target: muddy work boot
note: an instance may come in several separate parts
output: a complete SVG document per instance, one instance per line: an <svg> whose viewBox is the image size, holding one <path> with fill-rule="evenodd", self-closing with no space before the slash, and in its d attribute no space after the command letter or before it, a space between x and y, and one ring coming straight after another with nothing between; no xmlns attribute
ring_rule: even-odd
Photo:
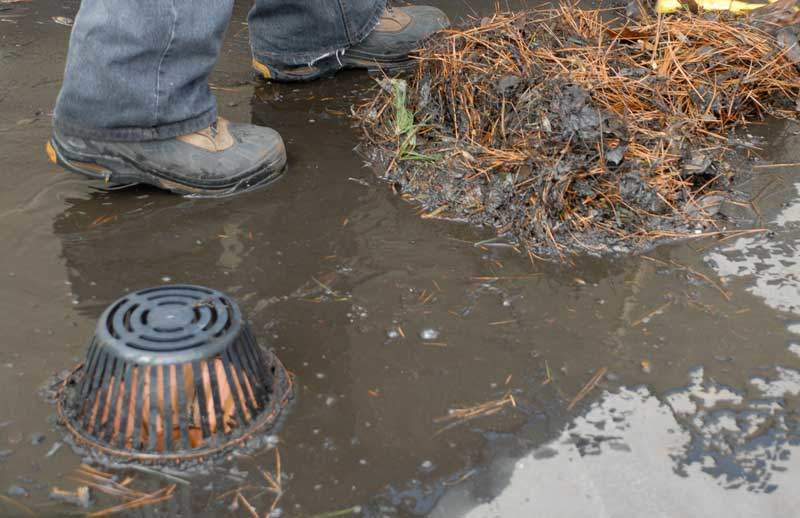
<svg viewBox="0 0 800 518"><path fill-rule="evenodd" d="M295 66L275 66L253 60L253 67L263 79L280 82L307 81L332 74L341 69L365 69L373 72L380 71L389 74L411 69L417 64L409 55L419 48L425 40L435 33L449 26L449 19L441 10L430 6L407 6L403 7L386 7L377 26L364 40L336 55L326 57L311 65Z"/></svg>
<svg viewBox="0 0 800 518"><path fill-rule="evenodd" d="M70 171L104 181L111 186L122 186L136 184L148 184L180 194L208 197L228 196L255 189L274 181L284 172L286 165L286 153L282 137L273 129L247 124L234 124L220 117L212 126L200 131L172 139L135 142L98 141L67 136L55 131L46 148L49 159Z"/></svg>

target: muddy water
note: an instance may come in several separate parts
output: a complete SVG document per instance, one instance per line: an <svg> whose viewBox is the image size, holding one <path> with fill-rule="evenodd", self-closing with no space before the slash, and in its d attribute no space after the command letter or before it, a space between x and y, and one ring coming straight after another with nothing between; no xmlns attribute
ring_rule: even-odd
<svg viewBox="0 0 800 518"><path fill-rule="evenodd" d="M53 409L35 394L50 374L80 361L101 309L125 291L171 282L195 283L221 289L237 298L261 340L273 347L297 378L297 398L277 436L284 474L284 494L277 506L285 516L306 516L337 511L342 515L549 516L692 516L697 509L710 516L790 515L798 505L797 398L800 387L800 274L796 261L800 231L795 167L763 169L744 189L757 200L758 214L743 208L739 216L774 231L720 242L697 241L658 248L645 258L581 259L570 265L532 263L512 249L483 242L491 235L454 224L418 219L414 207L395 197L353 150L358 138L345 115L372 81L354 72L308 85L255 87L247 82L246 4L237 5L226 48L212 80L225 117L274 126L287 138L291 173L268 190L229 200L186 200L144 188L110 193L49 166L41 149L49 130L49 112L58 89L69 28L51 22L51 16L73 16L77 5L31 2L0 12L0 153L6 188L0 191L0 327L0 494L17 485L29 495L8 497L44 516L75 511L46 497L51 487L75 488L68 477L81 461L66 445L52 452L61 435L53 422ZM262 515L273 505L257 468L274 469L273 451L251 457L236 457L179 486L174 500L147 510L168 515L217 516L232 504L225 492L239 487ZM751 130L764 136L768 159L786 163L799 161L797 125L770 125ZM518 406L444 430L439 419L452 409L500 399L510 391ZM570 410L568 405L601 367L609 374ZM140 488L158 489L169 480L132 471ZM464 2L436 2L455 18L471 12ZM22 515L25 511L0 497L0 515ZM486 12L493 2L471 2L475 10ZM96 508L119 502L101 499Z"/></svg>

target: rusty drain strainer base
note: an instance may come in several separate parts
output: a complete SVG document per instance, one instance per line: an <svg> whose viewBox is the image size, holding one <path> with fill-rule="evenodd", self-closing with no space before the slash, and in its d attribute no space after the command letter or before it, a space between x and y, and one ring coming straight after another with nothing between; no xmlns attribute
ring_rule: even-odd
<svg viewBox="0 0 800 518"><path fill-rule="evenodd" d="M99 321L84 364L77 367L61 386L57 398L59 418L81 447L120 459L156 463L190 461L224 452L253 438L273 426L292 394L291 378L277 356L259 347L235 302L220 292L198 286L175 285L142 290L121 298L104 311Z"/></svg>

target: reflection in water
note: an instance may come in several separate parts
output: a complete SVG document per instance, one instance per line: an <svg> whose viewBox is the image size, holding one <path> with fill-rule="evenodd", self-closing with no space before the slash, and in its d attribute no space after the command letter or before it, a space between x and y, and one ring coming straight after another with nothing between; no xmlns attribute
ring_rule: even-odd
<svg viewBox="0 0 800 518"><path fill-rule="evenodd" d="M729 489L744 488L750 491L768 493L776 490L778 479L774 474L786 470L800 438L795 404L788 405L783 397L797 395L800 390L800 373L791 369L777 367L767 378L756 377L751 380L752 390L745 395L710 380L705 380L702 367L692 372L691 383L688 387L670 393L665 399L679 424L691 434L691 440L680 455L673 456L680 474L687 475L696 467L717 478L721 486Z"/></svg>
<svg viewBox="0 0 800 518"><path fill-rule="evenodd" d="M730 281L741 277L748 285L747 290L764 300L767 305L777 310L800 315L800 264L797 257L800 252L800 183L794 183L797 167L759 170L753 179L762 183L756 202L769 221L770 233L736 239L729 245L707 254L706 262L716 269L720 276ZM764 138L764 156L768 162L779 164L797 164L800 159L798 152L799 132L795 123L772 121L765 125L753 126L750 130ZM786 329L793 333L793 325L789 324ZM780 203L780 209L774 206Z"/></svg>
<svg viewBox="0 0 800 518"><path fill-rule="evenodd" d="M800 220L800 201L795 200L780 212L773 223L782 229L778 232L785 235L785 239L777 239L773 236L747 237L740 238L730 245L708 254L707 259L715 268L722 277L753 277L754 283L748 290L765 300L768 305L781 311L791 312L800 315L800 263L797 258L800 253L800 239L796 227ZM800 184L796 184L795 189L800 193Z"/></svg>
<svg viewBox="0 0 800 518"><path fill-rule="evenodd" d="M778 228L774 235L739 238L730 245L708 254L705 260L726 280L741 277L752 283L747 290L764 300L767 305L777 310L800 316L800 263L797 258L800 253L800 201L794 199L786 203L772 223ZM787 333L800 335L800 323L789 323L786 327ZM800 345L790 340L788 350L796 354L800 351ZM795 184L795 190L800 194L800 184Z"/></svg>
<svg viewBox="0 0 800 518"><path fill-rule="evenodd" d="M687 387L673 392L662 401L644 387L607 393L582 416L569 423L558 438L540 447L521 459L499 459L472 484L449 492L441 501L432 517L550 516L554 517L591 516L601 517L676 516L748 517L793 515L800 502L800 496L794 489L800 480L798 455L799 435L795 416L777 401L759 399L763 394L756 392L751 399L745 399L729 389L704 380L702 370L692 372L692 383ZM485 495L485 488L506 477L510 479L497 494ZM766 498L764 492L781 495L778 499Z"/></svg>
<svg viewBox="0 0 800 518"><path fill-rule="evenodd" d="M742 237L731 245L708 255L708 260L713 262L721 276L728 277L753 277L754 283L748 290L763 299L770 306L778 310L800 314L800 263L797 258L800 251L800 241L796 240L777 241L767 238Z"/></svg>
<svg viewBox="0 0 800 518"><path fill-rule="evenodd" d="M57 216L52 228L62 243L62 257L65 262L71 288L77 302L77 309L87 316L96 318L105 307L125 292L161 283L164 276L178 282L179 265L187 261L192 249L200 247L196 242L189 243L191 236L181 237L178 232L169 233L172 208L177 213L187 210L191 203L172 196L166 196L151 190L142 190L137 192L113 193L94 191L86 198L66 199L67 209ZM218 246L217 241L212 241L205 248Z"/></svg>

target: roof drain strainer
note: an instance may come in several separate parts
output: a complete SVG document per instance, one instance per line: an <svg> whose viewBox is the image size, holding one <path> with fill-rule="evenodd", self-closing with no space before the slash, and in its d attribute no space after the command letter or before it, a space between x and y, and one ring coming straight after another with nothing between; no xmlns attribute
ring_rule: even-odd
<svg viewBox="0 0 800 518"><path fill-rule="evenodd" d="M258 346L236 303L220 292L198 286L176 285L142 290L119 299L102 314L84 364L77 367L64 383L58 397L58 416L79 444L111 457L148 462L187 461L222 452L247 441L273 424L291 396L291 379L277 357Z"/></svg>

